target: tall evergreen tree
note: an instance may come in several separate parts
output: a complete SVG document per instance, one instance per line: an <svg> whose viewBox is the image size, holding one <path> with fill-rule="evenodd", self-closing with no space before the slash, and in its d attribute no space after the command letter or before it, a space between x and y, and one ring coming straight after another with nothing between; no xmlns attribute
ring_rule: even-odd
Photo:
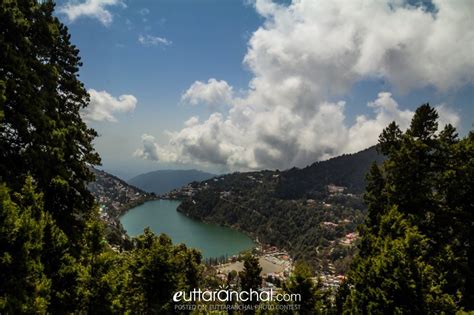
<svg viewBox="0 0 474 315"><path fill-rule="evenodd" d="M15 201L10 197L9 190L4 184L0 185L0 303L0 313L12 314L21 313L45 313L48 305L51 283L49 279L43 274L44 266L41 261L41 254L43 243L43 228L48 219L42 211L42 195L36 192L31 177L28 177L22 192L15 194Z"/></svg>
<svg viewBox="0 0 474 315"><path fill-rule="evenodd" d="M260 287L262 282L262 278L260 274L262 270L261 266L260 266L258 257L248 253L244 257L244 269L239 274L241 289L250 293L250 290L257 291ZM252 314L256 312L253 309L260 303L254 299L256 298L253 297L252 301L248 301L243 304L247 307L244 312L246 314Z"/></svg>
<svg viewBox="0 0 474 315"><path fill-rule="evenodd" d="M298 302L294 302L294 304L300 304L299 314L322 314L326 313L329 302L325 293L321 289L321 283L319 280L316 284L312 278L312 274L308 265L304 261L300 261L295 264L294 270L289 280L284 286L285 293L294 294L299 294L302 300Z"/></svg>
<svg viewBox="0 0 474 315"><path fill-rule="evenodd" d="M365 199L368 205L368 216L365 224L360 229L361 238L360 251L351 268L348 291L345 306L347 312L363 312L382 313L386 312L423 313L453 312L457 309L473 310L473 250L472 246L473 232L473 213L474 137L472 131L466 138L459 140L454 128L450 124L438 133L437 112L427 104L418 108L408 130L403 133L394 122L380 134L379 149L388 157L381 169L374 165L369 174Z"/></svg>
<svg viewBox="0 0 474 315"><path fill-rule="evenodd" d="M200 254L193 250L186 249L186 246L173 246L170 238L165 235L156 236L148 227L143 234L133 239L135 248L131 253L128 271L129 272L127 285L123 294L126 300L127 309L131 309L134 313L147 314L163 314L172 312L172 297L175 292L179 290L183 290L187 291L196 287L200 280L200 271L199 264L201 260Z"/></svg>
<svg viewBox="0 0 474 315"><path fill-rule="evenodd" d="M0 111L2 111L0 129L0 179L12 189L18 192L29 173L36 180L39 190L43 192L46 211L50 212L58 225L71 239L78 240L85 226L86 218L93 205L93 198L86 187L86 183L92 180L93 176L88 168L88 164L99 164L99 156L94 152L92 141L96 135L95 131L89 129L81 119L79 110L88 105L88 95L83 85L78 79L78 71L81 64L77 48L70 43L70 36L66 27L53 15L54 5L53 1L19 0L5 0L0 3Z"/></svg>
<svg viewBox="0 0 474 315"><path fill-rule="evenodd" d="M80 313L162 313L170 311L171 295L178 289L190 289L198 286L201 278L201 254L184 246L173 246L170 239L164 235L157 237L148 230L135 240L133 251L121 254L116 253L104 241L103 225L99 220L93 198L85 185L94 179L89 167L100 162L91 144L96 134L80 118L80 110L88 104L88 95L78 76L80 61L76 47L71 44L67 28L53 15L54 5L52 1L21 0L5 0L0 3L0 313L48 313L57 314Z"/></svg>
<svg viewBox="0 0 474 315"><path fill-rule="evenodd" d="M262 269L259 263L258 257L254 256L250 254L246 254L243 259L244 263L244 267L243 271L239 273L240 278L241 288L248 291L251 289L256 290L261 287L262 278L260 275Z"/></svg>
<svg viewBox="0 0 474 315"><path fill-rule="evenodd" d="M81 276L80 294L81 298L81 308L85 310L87 314L110 314L124 311L124 306L119 296L125 285L124 259L108 247L104 237L104 223L98 220L93 219L88 222L85 232L84 239L85 244L81 258L81 263L84 267Z"/></svg>

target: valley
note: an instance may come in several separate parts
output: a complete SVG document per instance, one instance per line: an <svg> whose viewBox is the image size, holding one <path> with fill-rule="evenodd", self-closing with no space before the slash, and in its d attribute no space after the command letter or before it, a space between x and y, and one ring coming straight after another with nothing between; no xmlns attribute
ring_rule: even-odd
<svg viewBox="0 0 474 315"><path fill-rule="evenodd" d="M286 251L291 259L307 261L315 273L326 279L325 284L340 283L338 277L342 277L347 271L356 249L358 236L356 227L364 221L366 210L362 196L364 188L364 175L372 162L381 162L383 158L374 147L351 155L345 155L321 162L315 163L303 169L298 169L236 173L218 176L200 182L194 181L183 186L160 195L146 192L103 171L93 170L96 176L96 181L88 186L101 207L101 217L107 224L108 239L112 244L123 245L124 241L142 232L145 226L151 226L156 233L165 232L176 242L182 242L192 247L207 248L212 245L212 237L205 241L209 224L228 227L246 234L263 247L274 247L279 250ZM160 198L179 201L174 208L165 212L158 212L149 204L144 211L138 211L136 207L146 202ZM228 240L228 250L204 250L204 257L230 257L249 245L236 250L239 238ZM126 222L130 222L128 229L131 235L127 235L120 218L132 208L135 213L126 215ZM194 229L200 221L204 222L205 231ZM185 214L183 218L178 218L171 223L166 220L168 216L176 217ZM258 253L262 260L266 253L262 248ZM183 233L182 229L191 229L191 232Z"/></svg>
<svg viewBox="0 0 474 315"><path fill-rule="evenodd" d="M364 221L366 210L362 196L364 185L364 175L372 162L382 161L382 157L377 154L375 147L351 155L346 155L322 162L316 163L303 169L293 169L286 171L266 171L228 174L198 183L192 183L178 190L170 192L166 197L184 200L177 210L192 218L231 227L246 233L263 244L271 245L287 250L294 259L307 261L318 272L328 274L344 274L347 270L352 257L356 253L357 235L357 226Z"/></svg>

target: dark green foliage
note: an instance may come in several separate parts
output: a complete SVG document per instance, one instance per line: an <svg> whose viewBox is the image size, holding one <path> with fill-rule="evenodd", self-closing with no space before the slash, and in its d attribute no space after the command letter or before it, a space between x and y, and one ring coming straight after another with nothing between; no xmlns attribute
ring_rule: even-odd
<svg viewBox="0 0 474 315"><path fill-rule="evenodd" d="M87 222L81 243L82 252L79 258L72 257L68 250L68 238L43 208L42 195L36 192L33 180L29 176L21 193L14 193L14 202L9 191L4 184L0 185L0 252L0 312L13 313L69 313L82 312L92 314L110 314L129 311L151 314L171 311L171 295L178 290L189 291L200 286L202 269L200 253L183 245L174 246L166 235L155 236L149 229L145 230L145 234L134 239L134 250L120 254L112 251L104 238L103 223L93 218Z"/></svg>
<svg viewBox="0 0 474 315"><path fill-rule="evenodd" d="M260 171L262 172L236 173L218 177L198 184L193 185L196 192L192 197L184 200L178 208L178 210L193 218L229 226L236 228L258 238L260 242L273 245L288 250L292 257L306 261L315 269L326 269L328 261L336 263L340 272L346 272L348 263L345 259L352 256L355 248L345 248L336 243L348 233L355 231L357 225L363 222L366 207L360 195L336 194L329 194L325 185L315 200L307 199L289 200L278 197L276 189L287 172ZM369 157L359 158L359 154L354 154L351 159L344 159L347 169L361 167L355 164ZM321 222L332 222L338 225L334 227L324 226ZM324 249L341 255L331 256L325 251L316 248ZM333 252L328 247L334 248L340 246ZM360 155L365 156L368 152L364 151ZM321 168L327 162L320 162ZM371 163L367 163L364 169L369 167ZM375 148L370 151L375 153Z"/></svg>
<svg viewBox="0 0 474 315"><path fill-rule="evenodd" d="M372 248L372 253L364 258L360 255L355 259L351 273L351 282L354 286L346 303L346 313L353 313L359 311L367 312L373 314L420 314L433 313L439 310L451 313L456 310L455 302L456 297L443 292L442 287L445 281L429 262L429 240L419 232L417 228L411 225L397 209L393 208L382 218L378 235L373 239Z"/></svg>
<svg viewBox="0 0 474 315"><path fill-rule="evenodd" d="M43 229L48 219L42 210L41 194L35 192L31 178L28 178L22 192L15 195L16 202L11 199L8 188L4 184L0 184L0 306L0 313L45 313L49 298L51 283L43 273L44 267L41 260L41 254L43 243Z"/></svg>
<svg viewBox="0 0 474 315"><path fill-rule="evenodd" d="M189 291L198 287L201 275L201 255L193 249L187 249L185 245L173 246L169 237L163 234L159 236L154 235L149 229L145 229L144 234L133 239L135 249L131 253L129 260L129 273L127 283L127 287L124 293L127 308L138 313L151 314L171 312L173 310L172 299L173 293L179 290Z"/></svg>
<svg viewBox="0 0 474 315"><path fill-rule="evenodd" d="M242 290L250 293L251 290L256 291L261 287L262 279L260 274L262 270L261 266L259 264L259 258L247 253L244 258L244 269L239 274L241 288ZM255 299L251 300L244 302L246 306L246 311L243 313L253 314L256 312L251 309L256 307L259 303Z"/></svg>
<svg viewBox="0 0 474 315"><path fill-rule="evenodd" d="M121 302L119 299L119 294L124 288L124 281L123 258L111 250L104 238L104 232L103 223L97 220L92 220L87 223L84 238L84 246L80 261L83 268L80 279L81 283L79 288L81 297L80 306L83 310L90 314L94 313L107 314L114 313L121 309Z"/></svg>
<svg viewBox="0 0 474 315"><path fill-rule="evenodd" d="M174 246L166 236L155 237L148 229L144 235L137 238L131 251L120 253L114 251L104 238L104 227L98 216L94 200L86 185L94 179L89 166L99 163L99 158L91 146L96 132L87 128L80 116L80 109L88 105L88 96L83 85L77 78L80 62L77 49L71 43L67 29L53 14L54 4L50 1L6 0L0 2L0 313L13 314L35 313L74 314L154 313L170 311L170 296L176 289L191 290L201 282L201 254L182 245Z"/></svg>
<svg viewBox="0 0 474 315"><path fill-rule="evenodd" d="M312 278L312 273L310 267L304 261L300 261L295 264L294 270L289 280L284 286L284 291L290 294L299 294L301 300L293 303L300 304L299 314L321 314L326 313L329 303L327 297L327 293L325 293L321 290L321 286L319 281L315 283Z"/></svg>
<svg viewBox="0 0 474 315"><path fill-rule="evenodd" d="M28 174L35 178L39 190L43 192L46 211L50 212L57 224L71 239L79 240L81 231L85 228L85 219L93 205L93 198L84 184L93 178L85 163L98 164L99 158L92 148L92 141L96 135L95 131L89 129L81 119L79 110L88 104L88 95L83 85L77 78L80 62L77 48L71 44L67 29L52 13L55 5L50 1L18 0L5 0L0 3L0 94L2 117L0 128L0 179L15 191L20 190Z"/></svg>
<svg viewBox="0 0 474 315"><path fill-rule="evenodd" d="M281 198L287 199L312 198L320 197L322 192L325 192L326 185L333 184L347 187L349 193L359 194L364 192L365 186L364 178L372 162L381 163L384 159L383 155L377 154L376 147L373 147L354 154L346 154L324 161L315 163L302 169L294 168L281 173L281 179L276 188L277 195Z"/></svg>
<svg viewBox="0 0 474 315"><path fill-rule="evenodd" d="M244 269L239 275L241 283L241 289L248 291L251 289L256 290L261 287L262 278L260 275L262 268L260 267L258 257L254 256L250 254L246 254L243 259L244 263Z"/></svg>
<svg viewBox="0 0 474 315"><path fill-rule="evenodd" d="M375 314L398 313L452 313L462 308L473 310L473 253L472 244L473 214L474 136L471 132L466 138L459 140L453 127L449 124L438 134L437 112L428 105L423 105L416 112L409 129L404 133L393 123L386 128L380 137L380 150L388 157L381 169L374 164L369 174L365 199L368 204L367 222L360 228L361 237L359 254L353 262L349 279L349 289L339 295L338 306L343 305L347 313L371 313Z"/></svg>
<svg viewBox="0 0 474 315"><path fill-rule="evenodd" d="M77 309L80 300L79 291L80 281L79 276L83 268L78 262L76 258L71 255L70 248L71 244L66 234L57 226L53 220L49 220L45 226L43 232L44 233L43 242L42 260L44 264L44 273L51 281L51 291L48 309L49 312L58 313L71 312Z"/></svg>

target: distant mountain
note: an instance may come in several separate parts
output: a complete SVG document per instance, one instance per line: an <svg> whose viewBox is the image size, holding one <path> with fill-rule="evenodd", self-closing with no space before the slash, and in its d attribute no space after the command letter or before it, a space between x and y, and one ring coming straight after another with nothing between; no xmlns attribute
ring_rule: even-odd
<svg viewBox="0 0 474 315"><path fill-rule="evenodd" d="M196 181L200 182L216 176L216 175L196 170L158 170L156 171L150 172L139 175L129 180L128 183L137 187L147 192L158 194L163 194L192 182Z"/></svg>
<svg viewBox="0 0 474 315"><path fill-rule="evenodd" d="M138 172L136 172L130 171L126 169L102 169L105 171L110 174L115 176L121 179L126 181L136 176L140 173Z"/></svg>

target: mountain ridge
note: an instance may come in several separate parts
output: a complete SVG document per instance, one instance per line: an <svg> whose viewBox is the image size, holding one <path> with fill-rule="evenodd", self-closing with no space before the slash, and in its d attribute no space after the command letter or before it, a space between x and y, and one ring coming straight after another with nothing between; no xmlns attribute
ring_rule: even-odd
<svg viewBox="0 0 474 315"><path fill-rule="evenodd" d="M185 185L196 181L200 182L216 176L217 175L193 169L187 170L158 170L140 174L128 180L127 183L150 193L163 194L175 189L179 188Z"/></svg>
<svg viewBox="0 0 474 315"><path fill-rule="evenodd" d="M303 259L309 262L313 268L327 272L346 273L351 258L355 253L356 227L364 221L366 209L362 196L365 186L365 176L372 162L381 163L385 158L377 152L377 148L374 146L353 154L347 154L324 161L314 163L302 169L294 168L283 171L265 171L226 174L198 183L192 183L169 195L183 201L177 210L192 218L208 222L227 226L243 231L263 243L288 250L295 259Z"/></svg>

